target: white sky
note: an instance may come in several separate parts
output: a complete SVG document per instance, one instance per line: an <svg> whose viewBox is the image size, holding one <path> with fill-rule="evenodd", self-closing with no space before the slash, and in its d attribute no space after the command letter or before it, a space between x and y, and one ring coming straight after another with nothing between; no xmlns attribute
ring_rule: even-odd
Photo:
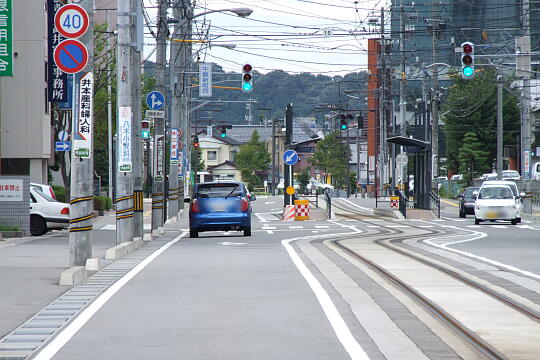
<svg viewBox="0 0 540 360"><path fill-rule="evenodd" d="M368 19L375 17L380 18L380 8L386 5L386 0L362 0L358 1L344 0L207 0L198 2L195 14L210 10L248 7L254 10L249 18L243 19L231 13L215 13L197 18L193 27L194 39L208 39L200 34L202 29L206 31L209 25L209 38L211 49L205 44L200 53L201 61L215 62L223 66L226 71L240 72L243 64L247 62L253 65L254 70L264 73L276 69L280 69L289 72L301 72L322 73L328 75L342 75L353 71L366 70L367 66L366 48L370 30L380 31L379 27L368 26ZM144 0L147 11L152 22L156 20L156 0ZM145 41L145 55L150 55L154 48L155 40L147 33ZM221 44L233 44L237 47L233 51L217 46ZM193 49L200 49L199 44ZM154 54L149 58L154 61Z"/></svg>

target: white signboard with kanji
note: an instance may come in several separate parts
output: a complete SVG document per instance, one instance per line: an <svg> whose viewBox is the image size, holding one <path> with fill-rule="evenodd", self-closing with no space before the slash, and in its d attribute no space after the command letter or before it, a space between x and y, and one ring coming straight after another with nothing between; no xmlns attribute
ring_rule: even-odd
<svg viewBox="0 0 540 360"><path fill-rule="evenodd" d="M131 107L119 107L119 120L120 128L118 133L119 135L118 144L119 150L118 157L118 172L132 172L132 114Z"/></svg>
<svg viewBox="0 0 540 360"><path fill-rule="evenodd" d="M199 63L199 97L212 97L212 63Z"/></svg>
<svg viewBox="0 0 540 360"><path fill-rule="evenodd" d="M92 72L83 74L79 82L79 93L78 91L79 101L77 115L77 121L75 122L75 126L73 147L76 157L85 158L90 158L92 151L93 118L93 98L94 78Z"/></svg>
<svg viewBox="0 0 540 360"><path fill-rule="evenodd" d="M178 130L177 128L173 128L172 130L171 128L171 142L170 147L171 145L170 159L172 163L172 164L176 164L176 161L178 161Z"/></svg>
<svg viewBox="0 0 540 360"><path fill-rule="evenodd" d="M8 201L12 202L19 201L23 201L23 180L15 179L0 179L0 201Z"/></svg>

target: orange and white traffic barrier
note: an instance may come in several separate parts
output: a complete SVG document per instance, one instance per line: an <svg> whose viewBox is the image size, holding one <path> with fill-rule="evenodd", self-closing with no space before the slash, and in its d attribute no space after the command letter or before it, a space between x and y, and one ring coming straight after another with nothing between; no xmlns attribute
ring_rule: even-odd
<svg viewBox="0 0 540 360"><path fill-rule="evenodd" d="M283 212L283 216L282 220L285 221L291 221L295 219L296 212L295 207L294 205L286 205L284 208Z"/></svg>
<svg viewBox="0 0 540 360"><path fill-rule="evenodd" d="M390 199L390 207L393 208L398 208L399 202L399 197L397 196L391 196Z"/></svg>
<svg viewBox="0 0 540 360"><path fill-rule="evenodd" d="M295 203L296 211L295 220L298 221L309 220L309 200L295 200L294 203Z"/></svg>

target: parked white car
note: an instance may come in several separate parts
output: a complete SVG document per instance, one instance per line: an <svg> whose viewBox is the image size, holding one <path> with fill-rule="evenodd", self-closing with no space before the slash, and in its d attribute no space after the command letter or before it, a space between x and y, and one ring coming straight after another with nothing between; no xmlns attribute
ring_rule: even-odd
<svg viewBox="0 0 540 360"><path fill-rule="evenodd" d="M506 220L511 222L513 226L516 225L521 217L520 211L516 205L519 197L514 196L512 189L508 185L494 184L483 184L479 190L475 204L475 224L477 225L484 221Z"/></svg>
<svg viewBox="0 0 540 360"><path fill-rule="evenodd" d="M48 231L54 229L63 229L68 227L69 221L69 204L58 202L50 196L42 191L40 186L30 185L30 231L32 236L39 236L44 234Z"/></svg>
<svg viewBox="0 0 540 360"><path fill-rule="evenodd" d="M54 190L52 186L47 184L31 183L30 184L31 187L36 187L40 188L43 193L49 196L53 199L56 200L56 196Z"/></svg>
<svg viewBox="0 0 540 360"><path fill-rule="evenodd" d="M333 185L329 184L325 184L313 179L311 179L307 186L308 189L310 190L319 188L324 190L327 189L333 189L334 187Z"/></svg>

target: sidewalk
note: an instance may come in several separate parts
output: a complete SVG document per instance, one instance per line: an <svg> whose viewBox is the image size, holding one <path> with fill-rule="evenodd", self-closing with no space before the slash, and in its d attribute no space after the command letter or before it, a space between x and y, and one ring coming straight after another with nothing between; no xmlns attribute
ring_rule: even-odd
<svg viewBox="0 0 540 360"><path fill-rule="evenodd" d="M68 268L69 248L69 234L67 230L50 232L38 237L17 238L0 240L0 286L2 294L0 298L0 339L6 335L71 287L58 285L61 273ZM94 258L104 258L106 250L116 245L116 231L114 231L115 217L114 212L108 212L104 215L94 219L94 229L92 233L92 249ZM182 227L183 218L181 222L166 224L165 228L171 231L179 231ZM145 202L145 223L148 224L150 220L150 203Z"/></svg>

